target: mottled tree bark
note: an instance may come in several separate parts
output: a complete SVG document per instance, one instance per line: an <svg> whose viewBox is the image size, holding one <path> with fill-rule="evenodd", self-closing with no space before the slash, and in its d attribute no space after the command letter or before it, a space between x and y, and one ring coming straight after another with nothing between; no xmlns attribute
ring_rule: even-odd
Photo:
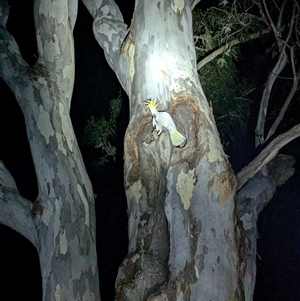
<svg viewBox="0 0 300 301"><path fill-rule="evenodd" d="M6 28L8 13L8 6L6 0L1 0L0 13L0 74L14 94L24 114L27 132L37 177L39 193L34 203L21 197L12 178L2 162L0 166L0 221L27 237L36 247L39 255L43 285L43 300L80 300L91 301L100 300L96 254L95 217L93 190L84 165L73 130L70 118L70 105L74 81L74 54L73 29L77 14L77 1L36 0L34 4L34 12L39 58L35 65L30 67L23 59L15 41ZM10 222L12 217L16 222Z"/></svg>
<svg viewBox="0 0 300 301"><path fill-rule="evenodd" d="M113 1L103 1L99 2L86 0L84 2L95 19L94 30L96 38L104 50L109 63L116 72L130 99L130 120L125 139L125 174L124 178L129 210L129 252L119 271L117 282L117 300L210 300L232 300L240 296L237 249L235 241L234 200L236 181L222 148L212 115L198 79L192 32L192 19L189 1L136 1L135 10L130 28L127 31L117 7ZM169 112L173 118L178 129L188 140L183 148L174 148L166 130L159 137L152 131L151 116L143 101L149 98L157 99L160 110Z"/></svg>
<svg viewBox="0 0 300 301"><path fill-rule="evenodd" d="M108 62L118 77L130 100L130 120L125 139L125 173L124 178L129 210L129 253L119 270L116 286L116 300L192 300L252 300L255 281L256 223L259 212L267 203L277 187L292 174L292 159L281 157L268 165L270 156L262 162L250 181L245 184L236 196L237 181L221 145L212 114L198 79L192 32L191 1L175 0L158 1L136 0L131 27L127 27L117 6L112 0L83 0L94 18L94 31L96 39L103 48ZM38 180L39 195L33 203L21 197L12 177L2 162L0 162L0 221L27 237L39 251L43 284L43 300L100 300L98 284L95 242L95 219L92 188L80 154L69 116L74 77L73 29L77 12L77 1L35 1L35 17L39 57L35 66L30 67L22 58L16 43L5 27L8 15L8 7L5 0L0 1L0 74L13 92L24 114L28 136ZM156 99L160 110L170 113L178 129L188 140L183 147L174 147L166 130L159 136L153 131L150 112L143 103L148 98Z"/></svg>
<svg viewBox="0 0 300 301"><path fill-rule="evenodd" d="M211 111L202 89L198 78L192 31L191 1L177 0L154 1L144 0L136 0L132 21L130 27L125 26L121 13L113 0L83 0L94 19L94 36L103 49L108 62L115 72L129 97L130 104L130 119L125 138L124 161L125 159L124 177L129 213L129 246L128 255L120 267L116 283L116 300L137 301L152 300L163 301L252 300L255 275L255 261L256 247L248 251L249 243L243 235L250 229L242 224L245 217L242 210L236 211L236 198L237 181L222 147ZM167 111L173 118L178 130L188 139L183 147L173 147L167 130L158 136L152 127L152 117L144 102L148 99L156 99L160 111ZM256 229L256 217L252 226ZM248 270L245 264L252 265Z"/></svg>

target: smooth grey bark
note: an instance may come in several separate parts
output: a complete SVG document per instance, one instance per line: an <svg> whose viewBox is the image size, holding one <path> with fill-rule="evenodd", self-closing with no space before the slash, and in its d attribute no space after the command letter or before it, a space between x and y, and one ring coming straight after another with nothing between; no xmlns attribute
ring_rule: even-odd
<svg viewBox="0 0 300 301"><path fill-rule="evenodd" d="M294 168L292 167L295 162L294 157L279 154L279 155L269 162L265 164L263 168L253 176L251 178L237 193L237 201L236 210L238 221L236 227L239 240L238 246L239 250L240 258L239 266L246 280L244 283L245 300L253 300L254 290L255 286L256 270L257 240L257 221L260 213L267 205L271 200L277 188L285 183L294 173Z"/></svg>
<svg viewBox="0 0 300 301"><path fill-rule="evenodd" d="M276 79L280 74L284 68L288 60L285 48L287 47L285 45L282 49L278 59L273 69L270 73L268 77L262 97L259 111L257 123L255 131L255 145L258 146L259 144L263 144L264 140L265 140L264 133L264 128L267 115L268 106L271 92L275 81Z"/></svg>
<svg viewBox="0 0 300 301"><path fill-rule="evenodd" d="M287 96L287 99L282 109L280 114L272 126L266 139L264 133L269 100L275 80L276 80L287 64L288 60L288 50L290 53L290 58L294 80L297 79L294 62L294 48L295 46L293 42L290 42L291 37L298 31L297 27L299 15L299 6L293 1L289 2L286 0L280 3L280 10L277 19L277 24L275 25L265 0L263 0L262 3L264 9L259 5L261 14L266 16L269 26L272 30L276 39L279 53L277 61L269 75L263 93L260 105L255 133L255 146L262 144L273 135L283 115L282 114L286 109L293 96L293 90L297 88L292 88L290 95ZM283 16L287 6L292 7L292 14L283 26ZM286 26L287 28L285 35L285 37L282 36L285 32L281 29ZM297 86L297 81L293 83Z"/></svg>
<svg viewBox="0 0 300 301"><path fill-rule="evenodd" d="M38 184L38 195L34 203L24 199L19 194L12 178L2 162L0 166L0 183L1 187L0 198L1 222L24 235L36 246L39 255L43 285L43 301L80 300L91 301L100 300L96 252L94 197L92 187L84 166L72 126L69 113L74 81L74 54L73 31L77 13L77 1L36 0L34 4L34 12L39 59L34 66L29 66L23 59L15 41L5 27L8 16L8 6L6 0L1 0L0 13L0 75L12 91L24 114L28 138L35 167ZM10 218L14 218L13 224Z"/></svg>
<svg viewBox="0 0 300 301"><path fill-rule="evenodd" d="M246 183L257 173L262 169L277 156L281 148L282 148L290 142L296 138L300 137L300 123L289 130L282 134L277 136L266 148L262 150L260 154L237 174L238 184L238 191Z"/></svg>
<svg viewBox="0 0 300 301"><path fill-rule="evenodd" d="M0 161L0 222L5 222L5 225L9 227L18 232L28 239L36 248L38 244L38 235L36 225L33 219L28 217L32 216L33 208L33 204L28 200L23 198L19 193L17 187L13 178L7 169L2 161Z"/></svg>

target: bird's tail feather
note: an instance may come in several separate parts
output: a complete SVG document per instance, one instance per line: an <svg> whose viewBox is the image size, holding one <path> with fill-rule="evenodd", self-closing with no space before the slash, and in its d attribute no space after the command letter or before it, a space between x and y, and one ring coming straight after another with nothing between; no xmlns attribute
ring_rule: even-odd
<svg viewBox="0 0 300 301"><path fill-rule="evenodd" d="M170 132L170 136L172 144L175 146L179 146L184 145L184 144L186 140L186 138L180 133L175 129L173 129L168 132Z"/></svg>

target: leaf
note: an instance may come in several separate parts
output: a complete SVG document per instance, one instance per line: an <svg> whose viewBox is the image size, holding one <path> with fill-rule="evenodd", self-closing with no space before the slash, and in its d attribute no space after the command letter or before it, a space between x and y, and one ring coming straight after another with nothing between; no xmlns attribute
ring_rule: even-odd
<svg viewBox="0 0 300 301"><path fill-rule="evenodd" d="M226 67L227 65L227 63L225 59L223 58L219 58L217 62L217 64L221 67Z"/></svg>

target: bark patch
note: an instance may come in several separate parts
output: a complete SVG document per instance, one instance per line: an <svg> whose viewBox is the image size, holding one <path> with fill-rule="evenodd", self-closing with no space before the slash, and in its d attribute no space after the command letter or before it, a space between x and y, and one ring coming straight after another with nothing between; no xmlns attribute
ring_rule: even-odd
<svg viewBox="0 0 300 301"><path fill-rule="evenodd" d="M40 107L40 111L37 123L37 126L40 131L40 132L44 137L46 141L47 144L49 144L49 138L54 135L54 132L50 121L50 117L49 113L44 111L41 105Z"/></svg>
<svg viewBox="0 0 300 301"><path fill-rule="evenodd" d="M195 169L191 170L189 170L187 174L183 171L181 171L178 175L176 186L176 190L180 196L184 209L187 210L189 209L191 203L190 201L193 195L194 184L196 180L194 176L194 173Z"/></svg>

